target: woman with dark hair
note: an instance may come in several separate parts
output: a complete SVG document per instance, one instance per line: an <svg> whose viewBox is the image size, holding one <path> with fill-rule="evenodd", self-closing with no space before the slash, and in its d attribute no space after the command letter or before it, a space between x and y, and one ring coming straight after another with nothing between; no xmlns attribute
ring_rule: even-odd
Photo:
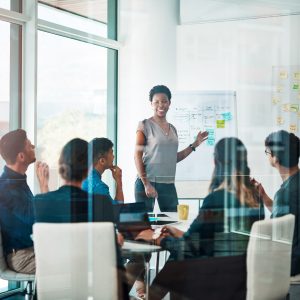
<svg viewBox="0 0 300 300"><path fill-rule="evenodd" d="M174 184L176 169L176 164L184 159L194 151L203 141L207 139L208 132L199 132L194 142L182 151L178 152L178 135L175 127L167 121L166 116L171 103L171 93L168 87L163 85L154 86L150 91L149 98L153 112L153 117L139 122L136 135L136 139L135 162L138 174L138 177L135 183L135 197L137 202L144 202L148 211L153 211L154 199L157 198L161 211L176 211L178 202L177 192Z"/></svg>
<svg viewBox="0 0 300 300"><path fill-rule="evenodd" d="M253 222L264 218L264 209L262 204L259 199L257 190L250 180L250 171L247 161L247 151L244 145L238 138L222 138L215 146L214 155L215 166L209 190L209 195L205 198L199 214L185 233L171 226L165 226L163 230L164 234L155 241L155 243L170 251L172 259L179 259L203 257L218 256L232 256L245 254L248 242L248 238L247 233L249 233ZM136 238L147 240L152 240L152 235L151 231L144 231Z"/></svg>

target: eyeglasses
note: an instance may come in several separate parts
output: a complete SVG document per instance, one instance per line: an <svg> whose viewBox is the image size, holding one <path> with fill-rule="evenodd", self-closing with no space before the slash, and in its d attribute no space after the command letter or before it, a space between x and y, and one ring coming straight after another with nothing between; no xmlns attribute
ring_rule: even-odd
<svg viewBox="0 0 300 300"><path fill-rule="evenodd" d="M265 149L265 154L267 155L271 155L272 154L270 150Z"/></svg>

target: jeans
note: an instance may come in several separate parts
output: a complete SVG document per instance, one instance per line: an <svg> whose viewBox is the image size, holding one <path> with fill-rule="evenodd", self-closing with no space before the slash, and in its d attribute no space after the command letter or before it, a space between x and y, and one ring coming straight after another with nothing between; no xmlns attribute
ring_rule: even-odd
<svg viewBox="0 0 300 300"><path fill-rule="evenodd" d="M157 197L159 207L162 212L177 212L178 198L177 193L174 183L170 184L150 182L156 190L158 194L158 199ZM135 185L135 198L136 202L144 202L146 206L147 211L149 212L153 211L155 199L153 198L148 198L145 193L144 185L140 178L137 178Z"/></svg>

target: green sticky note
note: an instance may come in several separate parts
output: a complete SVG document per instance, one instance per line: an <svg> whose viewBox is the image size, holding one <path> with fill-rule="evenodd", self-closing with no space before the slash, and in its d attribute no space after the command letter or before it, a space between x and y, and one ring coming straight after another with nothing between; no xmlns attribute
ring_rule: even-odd
<svg viewBox="0 0 300 300"><path fill-rule="evenodd" d="M216 123L217 128L225 128L225 120L217 120Z"/></svg>
<svg viewBox="0 0 300 300"><path fill-rule="evenodd" d="M299 84L294 84L293 87L293 89L299 89Z"/></svg>

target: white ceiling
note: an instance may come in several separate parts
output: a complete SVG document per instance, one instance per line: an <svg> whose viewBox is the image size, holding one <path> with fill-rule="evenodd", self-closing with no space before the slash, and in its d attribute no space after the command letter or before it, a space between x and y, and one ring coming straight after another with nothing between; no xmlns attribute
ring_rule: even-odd
<svg viewBox="0 0 300 300"><path fill-rule="evenodd" d="M64 10L83 16L92 19L105 23L107 23L107 2L108 0L39 0L39 2L45 4Z"/></svg>
<svg viewBox="0 0 300 300"><path fill-rule="evenodd" d="M281 15L300 14L300 0L180 0L180 20L181 24L203 23L208 22L213 22L244 19L266 17Z"/></svg>

